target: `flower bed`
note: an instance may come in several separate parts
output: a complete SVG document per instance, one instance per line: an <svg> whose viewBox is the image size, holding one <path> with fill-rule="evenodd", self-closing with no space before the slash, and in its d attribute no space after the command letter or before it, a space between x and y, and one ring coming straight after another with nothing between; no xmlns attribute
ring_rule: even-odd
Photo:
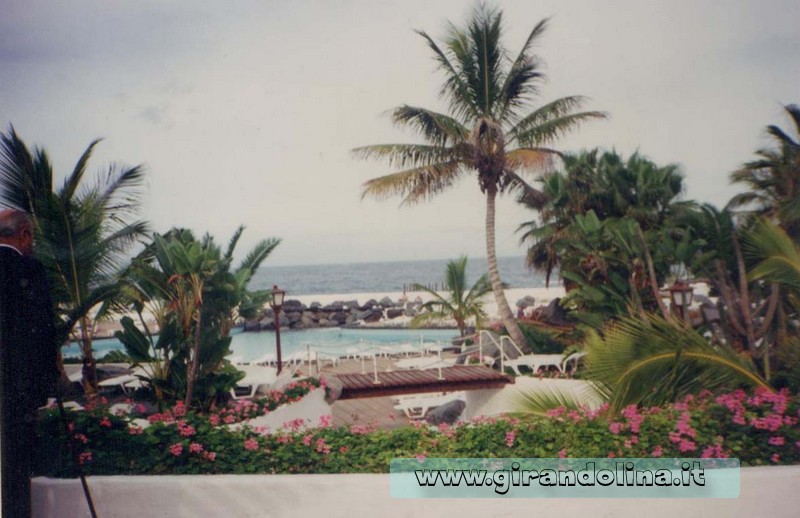
<svg viewBox="0 0 800 518"><path fill-rule="evenodd" d="M243 403L210 415L199 415L179 405L170 411L149 417L152 425L144 429L131 424L131 417L111 415L101 407L76 417L72 431L84 471L91 474L350 473L387 473L390 459L400 457L666 457L738 457L744 465L800 463L800 396L762 391L749 395L741 391L716 396L706 393L669 406L645 409L630 407L613 416L606 409L574 411L553 410L548 418L503 418L479 419L453 426L429 427L423 424L390 431L378 430L364 423L347 428L332 428L330 415L313 424L294 419L277 431L246 427L233 431L223 423L253 417L265 409L275 409L280 401L296 398L317 387L311 382L303 382L269 398L269 402ZM42 473L54 476L75 476L76 470L64 446L51 439L44 451ZM55 417L43 423L45 433L57 434Z"/></svg>

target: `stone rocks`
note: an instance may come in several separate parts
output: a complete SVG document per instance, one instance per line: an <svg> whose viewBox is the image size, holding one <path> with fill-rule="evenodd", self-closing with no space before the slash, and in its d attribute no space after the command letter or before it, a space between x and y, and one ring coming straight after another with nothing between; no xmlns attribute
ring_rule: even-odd
<svg viewBox="0 0 800 518"><path fill-rule="evenodd" d="M390 319L394 319L404 315L405 311L404 309L400 308L388 308L386 311L386 318Z"/></svg>
<svg viewBox="0 0 800 518"><path fill-rule="evenodd" d="M362 311L366 311L369 310L378 305L378 301L374 299L371 299L367 302L362 306L358 308Z"/></svg>
<svg viewBox="0 0 800 518"><path fill-rule="evenodd" d="M296 300L287 300L281 312L281 329L305 329L321 327L342 326L357 327L363 324L374 324L386 320L387 324L393 327L400 325L396 322L388 323L389 320L396 320L405 317L414 317L419 313L422 303L418 301L394 300L387 296L378 301L371 299L361 306L356 299L346 300L338 300L326 305L315 301L307 306ZM244 331L260 331L274 330L274 314L271 308L265 306L260 317L244 323Z"/></svg>
<svg viewBox="0 0 800 518"><path fill-rule="evenodd" d="M516 302L516 306L524 310L535 305L535 298L529 295L520 299Z"/></svg>
<svg viewBox="0 0 800 518"><path fill-rule="evenodd" d="M374 308L376 309L369 310L366 315L363 319L365 323L373 323L377 322L381 320L383 316L383 310L379 308Z"/></svg>
<svg viewBox="0 0 800 518"><path fill-rule="evenodd" d="M535 309L532 315L536 320L554 325L561 326L570 325L572 322L563 307L559 304L560 300L559 298L555 298L545 307L539 307Z"/></svg>
<svg viewBox="0 0 800 518"><path fill-rule="evenodd" d="M457 421L462 414L467 404L461 399L457 399L429 411L424 419L430 424L437 425L444 423L451 425Z"/></svg>

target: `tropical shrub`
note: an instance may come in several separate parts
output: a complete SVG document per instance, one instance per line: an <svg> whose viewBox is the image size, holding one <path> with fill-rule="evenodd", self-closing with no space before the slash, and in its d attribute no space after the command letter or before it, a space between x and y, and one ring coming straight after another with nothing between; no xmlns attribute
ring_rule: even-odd
<svg viewBox="0 0 800 518"><path fill-rule="evenodd" d="M444 297L427 287L416 283L411 286L413 290L426 292L432 299L423 304L418 315L414 317L410 323L411 327L417 327L434 321L452 319L456 322L460 337L464 337L468 320L472 320L477 328L480 328L487 317L483 309L483 298L492 291L487 274L482 275L469 289L466 276L467 256L463 256L458 259L452 260L447 263L444 285L444 290L449 292L448 296Z"/></svg>
<svg viewBox="0 0 800 518"><path fill-rule="evenodd" d="M235 319L240 316L252 317L258 307L266 302L267 295L251 293L247 287L254 273L281 240L273 238L261 241L248 254L237 269L232 271L233 253L244 228L240 227L231 239L225 253L208 234L198 241L189 230L174 229L163 235L155 234L152 241L133 261L130 268L127 295L139 319L140 329L129 316L121 320L123 329L114 334L123 344L134 366L140 366L146 373L143 379L157 401L168 404L182 398L187 406L195 405L206 409L220 402L243 375L224 360L230 353L230 331ZM146 308L157 317L159 329L158 338L154 337L141 314Z"/></svg>

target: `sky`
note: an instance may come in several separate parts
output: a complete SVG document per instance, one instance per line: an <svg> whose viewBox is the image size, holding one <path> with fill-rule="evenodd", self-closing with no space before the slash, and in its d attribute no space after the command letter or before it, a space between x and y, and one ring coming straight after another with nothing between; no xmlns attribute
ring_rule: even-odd
<svg viewBox="0 0 800 518"><path fill-rule="evenodd" d="M260 239L279 236L283 241L267 262L274 265L341 263L485 256L484 232L485 204L474 177L466 177L451 190L424 204L400 208L399 199L361 200L361 185L368 179L393 172L385 163L356 161L349 151L363 145L415 141L414 135L392 125L387 111L404 103L446 112L446 105L437 95L442 78L417 28L440 40L450 21L461 25L474 3L451 1L306 1L90 0L0 0L0 129L5 132L11 123L26 143L47 149L60 182L92 139L103 137L89 168L98 174L114 163L146 166L147 182L141 216L158 232L177 225L213 235L223 244L240 224L247 226L238 248L240 258ZM599 147L629 154L638 151L660 164L678 163L686 176L686 197L722 206L739 188L728 183L728 174L753 157L753 151L770 144L763 130L769 123L788 127L781 105L800 101L800 3L795 0L666 1L510 0L495 3L505 14L505 44L514 55L539 19L550 17L550 26L536 46L548 78L533 106L574 93L591 97L588 108L609 112L609 120L589 123L554 146L566 152ZM497 251L500 256L524 255L516 227L535 216L508 197L497 203Z"/></svg>

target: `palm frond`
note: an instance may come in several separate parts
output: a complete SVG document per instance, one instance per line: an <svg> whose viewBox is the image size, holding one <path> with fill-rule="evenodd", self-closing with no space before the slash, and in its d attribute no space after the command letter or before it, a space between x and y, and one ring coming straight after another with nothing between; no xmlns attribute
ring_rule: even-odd
<svg viewBox="0 0 800 518"><path fill-rule="evenodd" d="M419 167L457 159L467 159L469 155L469 147L466 143L450 147L429 145L403 144L384 144L367 146L354 149L351 153L358 159L371 160L386 160L391 168L400 168Z"/></svg>
<svg viewBox="0 0 800 518"><path fill-rule="evenodd" d="M759 386L769 389L769 384L756 372L751 360L725 347L712 345L701 335L683 323L668 321L656 315L646 315L645 319L626 317L605 329L603 335L592 332L586 342L587 376L612 393L611 404L613 411L629 405L660 405L704 389L712 390L740 386Z"/></svg>
<svg viewBox="0 0 800 518"><path fill-rule="evenodd" d="M748 272L748 278L755 280L761 279L784 286L800 296L800 250L786 233L779 227L765 220L761 220L747 233L743 247L752 257L764 258L764 259Z"/></svg>
<svg viewBox="0 0 800 518"><path fill-rule="evenodd" d="M397 195L403 196L402 204L413 204L433 197L450 187L462 172L461 161L452 161L439 163L407 170L372 179L363 184L362 198L371 197L383 199Z"/></svg>
<svg viewBox="0 0 800 518"><path fill-rule="evenodd" d="M579 410L589 407L596 406L606 398L588 383L579 390L563 388L556 386L548 387L544 386L533 389L518 389L509 396L517 412L545 417L549 411L561 408L568 410Z"/></svg>
<svg viewBox="0 0 800 518"><path fill-rule="evenodd" d="M574 130L584 122L595 119L606 119L608 115L604 112L598 111L589 111L585 112L573 113L566 115L552 118L535 125L519 126L521 131L512 133L512 136L520 145L529 147L542 145L550 143Z"/></svg>
<svg viewBox="0 0 800 518"><path fill-rule="evenodd" d="M537 83L544 78L544 74L537 69L539 65L533 56L529 53L533 44L542 34L546 28L549 21L547 18L540 21L532 30L505 78L502 88L502 108L499 117L503 119L516 116L516 111L524 106L538 90Z"/></svg>
<svg viewBox="0 0 800 518"><path fill-rule="evenodd" d="M240 225L236 230L229 241L224 257L228 259L232 258L235 248L239 240L245 229L245 225Z"/></svg>
<svg viewBox="0 0 800 518"><path fill-rule="evenodd" d="M474 102L469 87L464 81L461 75L451 62L447 56L428 34L423 31L415 31L425 39L430 49L434 52L435 58L440 68L445 74L446 78L440 90L440 95L448 99L450 103L450 108L457 114L462 116L472 113L477 113L477 107Z"/></svg>
<svg viewBox="0 0 800 518"><path fill-rule="evenodd" d="M100 139L96 139L90 143L77 162L71 174L67 177L63 186L59 192L59 195L66 199L70 199L74 197L85 173L86 167L95 147L100 141Z"/></svg>
<svg viewBox="0 0 800 518"><path fill-rule="evenodd" d="M280 238L269 238L258 242L250 251L237 269L235 273L243 272L247 272L247 280L251 277L260 266L263 261L268 257L281 242Z"/></svg>
<svg viewBox="0 0 800 518"><path fill-rule="evenodd" d="M402 127L408 127L420 134L429 142L437 146L444 146L457 144L464 141L469 136L469 130L453 117L426 109L407 105L403 105L393 110L392 119L395 124Z"/></svg>

